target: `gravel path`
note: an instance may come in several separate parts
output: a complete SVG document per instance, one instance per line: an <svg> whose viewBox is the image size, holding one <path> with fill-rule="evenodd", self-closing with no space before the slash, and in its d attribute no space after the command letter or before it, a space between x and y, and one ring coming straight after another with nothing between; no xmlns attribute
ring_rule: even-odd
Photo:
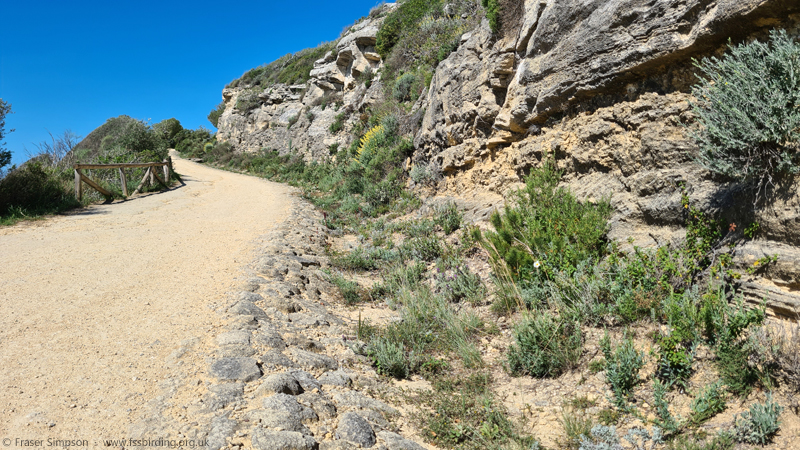
<svg viewBox="0 0 800 450"><path fill-rule="evenodd" d="M95 205L67 216L0 229L0 406L0 438L62 438L96 440L122 437L159 389L156 383L175 375L164 363L176 343L210 330L216 315L206 307L210 301L220 298L251 256L254 238L283 221L292 203L287 186L209 168L179 159L174 165L186 183L172 190L107 205Z"/></svg>
<svg viewBox="0 0 800 450"><path fill-rule="evenodd" d="M386 404L398 391L376 375L369 361L350 349L354 323L332 297L335 290L321 270L328 266L324 252L327 236L319 212L292 194L289 187L176 159L175 167L186 183L171 190L108 205L95 205L68 216L0 229L0 381L0 437L3 447L107 448L306 449L326 450L360 448L415 450L432 447L419 443L403 409Z"/></svg>

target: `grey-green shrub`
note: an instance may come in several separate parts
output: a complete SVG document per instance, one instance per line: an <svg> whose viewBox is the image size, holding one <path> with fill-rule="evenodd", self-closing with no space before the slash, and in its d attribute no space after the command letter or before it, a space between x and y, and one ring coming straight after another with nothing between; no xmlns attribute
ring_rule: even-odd
<svg viewBox="0 0 800 450"><path fill-rule="evenodd" d="M800 143L800 44L783 30L770 32L770 41L766 43L757 41L730 47L730 52L721 58L710 57L696 64L702 73L699 84L693 87L692 92L698 101L691 106L701 127L694 135L700 147L699 162L709 170L741 180L755 182L760 190L778 174L796 174L800 169L798 147Z"/></svg>
<svg viewBox="0 0 800 450"><path fill-rule="evenodd" d="M409 371L408 364L402 344L396 343L384 337L376 337L370 344L367 349L368 356L373 360L378 372L387 375L400 379L408 377Z"/></svg>
<svg viewBox="0 0 800 450"><path fill-rule="evenodd" d="M508 366L512 374L519 375L529 375L535 377L556 377L568 369L577 365L582 349L582 336L579 324L564 318L556 317L549 313L542 311L528 316L515 328L514 337L514 342L509 349L507 358Z"/></svg>
<svg viewBox="0 0 800 450"><path fill-rule="evenodd" d="M624 450L616 433L616 428L613 426L595 425L591 431L591 438L587 436L582 436L579 450ZM656 425L652 429L652 433L643 428L637 427L630 429L624 438L631 445L634 450L652 450L663 443L663 437L660 429Z"/></svg>
<svg viewBox="0 0 800 450"><path fill-rule="evenodd" d="M761 403L753 404L749 410L736 417L734 428L734 438L736 441L755 445L764 445L770 442L780 427L780 415L783 408L772 399L772 395L768 394L766 402L762 404Z"/></svg>
<svg viewBox="0 0 800 450"><path fill-rule="evenodd" d="M644 364L644 353L636 350L630 337L626 337L616 348L612 350L608 334L605 334L600 343L601 348L606 360L605 376L608 382L614 395L613 403L620 408L625 408L627 404L627 399L632 390L639 381L638 373Z"/></svg>
<svg viewBox="0 0 800 450"><path fill-rule="evenodd" d="M456 261L455 264L437 264L437 271L434 277L435 291L449 302L457 302L465 300L473 304L477 303L484 298L486 290L479 276L475 274L461 261Z"/></svg>
<svg viewBox="0 0 800 450"><path fill-rule="evenodd" d="M412 181L417 184L422 185L433 185L437 180L439 175L439 171L435 164L415 163L411 169L409 175Z"/></svg>
<svg viewBox="0 0 800 450"><path fill-rule="evenodd" d="M396 79L395 82L392 93L394 98L399 102L403 102L407 100L411 100L413 95L412 88L417 82L417 77L412 73L405 73Z"/></svg>

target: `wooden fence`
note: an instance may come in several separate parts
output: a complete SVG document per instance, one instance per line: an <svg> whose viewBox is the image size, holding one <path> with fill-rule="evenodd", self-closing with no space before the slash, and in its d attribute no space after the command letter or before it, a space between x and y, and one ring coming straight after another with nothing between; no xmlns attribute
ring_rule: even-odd
<svg viewBox="0 0 800 450"><path fill-rule="evenodd" d="M75 182L75 194L79 202L82 198L83 190L82 184L85 183L99 192L105 197L110 198L113 194L102 187L97 183L81 172L82 170L101 169L118 169L121 182L123 196L129 197L125 169L142 168L147 168L143 177L140 183L132 195L138 194L149 180L150 185L154 185L156 181L167 189L172 170L172 164L171 157L167 157L163 162L143 163L103 164L74 164ZM156 167L162 167L163 179L157 174Z"/></svg>

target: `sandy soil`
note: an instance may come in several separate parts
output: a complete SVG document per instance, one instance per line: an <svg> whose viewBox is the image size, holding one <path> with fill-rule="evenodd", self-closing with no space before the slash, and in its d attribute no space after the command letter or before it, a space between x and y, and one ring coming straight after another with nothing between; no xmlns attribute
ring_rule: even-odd
<svg viewBox="0 0 800 450"><path fill-rule="evenodd" d="M221 298L250 257L256 238L281 221L291 205L290 188L259 179L213 169L179 159L174 162L186 185L112 204L91 206L66 216L0 229L0 441L6 449L20 447L19 439L41 439L46 447L48 438L89 440L90 446L102 445L100 440L125 438L129 426L145 411L146 403L159 394L158 382L172 375L164 362L182 340L209 332L216 316L206 305ZM181 367L185 372L196 372L205 368Z"/></svg>

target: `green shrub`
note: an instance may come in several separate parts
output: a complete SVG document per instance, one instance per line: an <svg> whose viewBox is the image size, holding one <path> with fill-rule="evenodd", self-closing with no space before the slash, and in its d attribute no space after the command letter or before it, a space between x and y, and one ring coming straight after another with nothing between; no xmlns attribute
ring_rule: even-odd
<svg viewBox="0 0 800 450"><path fill-rule="evenodd" d="M722 380L728 387L729 391L744 398L759 381L768 375L749 362L749 357L751 352L750 343L747 337L747 329L754 325L759 325L763 322L765 315L765 308L749 309L745 308L743 300L738 298L736 307L729 304L727 297L722 288L706 294L702 312L706 328L706 333L714 347L716 355L716 365Z"/></svg>
<svg viewBox="0 0 800 450"><path fill-rule="evenodd" d="M712 438L710 441L700 438L691 438L687 436L678 436L667 445L668 450L732 450L735 445L735 443L732 437L729 433L720 433Z"/></svg>
<svg viewBox="0 0 800 450"><path fill-rule="evenodd" d="M11 105L0 97L0 171L11 162L11 152L5 148L5 143L3 140L6 134L5 125L5 119L7 114L12 114ZM0 175L2 175L1 171Z"/></svg>
<svg viewBox="0 0 800 450"><path fill-rule="evenodd" d="M263 88L271 86L277 83L290 84L305 83L310 77L310 72L313 68L314 62L321 58L329 51L334 50L335 42L325 42L314 48L305 49L293 54L288 54L268 64L249 70L240 78L230 83L225 87L231 88L242 86L259 86Z"/></svg>
<svg viewBox="0 0 800 450"><path fill-rule="evenodd" d="M614 396L613 402L618 408L625 409L627 404L627 400L632 390L639 382L639 370L644 366L644 353L636 350L630 337L626 337L623 341L616 349L612 351L608 334L605 334L600 344L603 353L606 360L605 374Z"/></svg>
<svg viewBox="0 0 800 450"><path fill-rule="evenodd" d="M542 280L552 279L557 271L563 271L569 275L575 272L579 263L589 259L597 260L607 251L605 236L612 206L605 200L595 204L582 204L566 189L557 186L561 176L552 159L547 159L541 168L532 171L527 178L525 188L513 193L513 201L505 206L502 213L494 213L490 220L496 231L485 233L484 245L489 252L497 272L503 272L497 265L506 265L513 279L523 287L534 284L540 284Z"/></svg>
<svg viewBox="0 0 800 450"><path fill-rule="evenodd" d="M358 81L362 83L368 88L370 87L375 76L375 73L369 65L363 72L358 75Z"/></svg>
<svg viewBox="0 0 800 450"><path fill-rule="evenodd" d="M734 438L736 441L755 445L765 445L769 443L780 428L780 415L783 408L772 399L772 395L768 394L766 402L762 404L758 403L751 406L749 410L736 417L734 428Z"/></svg>
<svg viewBox="0 0 800 450"><path fill-rule="evenodd" d="M383 264L396 258L396 253L382 248L365 248L359 246L352 251L343 255L333 256L330 261L332 266L342 269L349 270L375 270L381 267Z"/></svg>
<svg viewBox="0 0 800 450"><path fill-rule="evenodd" d="M426 185L433 185L437 180L439 172L434 164L429 164L419 163L413 165L410 171L409 176L414 183L425 186Z"/></svg>
<svg viewBox="0 0 800 450"><path fill-rule="evenodd" d="M658 337L656 377L665 383L668 388L678 386L685 391L689 379L692 373L692 364L694 357L694 344L685 342L676 334Z"/></svg>
<svg viewBox="0 0 800 450"><path fill-rule="evenodd" d="M39 161L30 161L21 167L10 171L4 178L0 179L0 218L9 219L20 219L24 217L55 213L79 206L81 205L75 198L74 192L71 188L72 175L71 171L60 172L54 169L46 167Z"/></svg>
<svg viewBox="0 0 800 450"><path fill-rule="evenodd" d="M392 93L395 100L402 102L413 99L414 93L412 89L417 82L417 77L412 73L405 73L396 79L394 85Z"/></svg>
<svg viewBox="0 0 800 450"><path fill-rule="evenodd" d="M216 108L209 113L207 117L210 123L216 128L218 128L218 124L220 116L221 116L225 109L225 103L221 102Z"/></svg>
<svg viewBox="0 0 800 450"><path fill-rule="evenodd" d="M691 106L701 126L694 136L700 147L699 162L709 170L743 181L755 182L758 191L772 183L775 176L797 173L800 169L798 147L800 140L800 45L783 30L771 32L770 41L766 43L756 41L730 47L730 52L720 59L712 57L695 64L702 73L699 84L693 87L692 92L697 101Z"/></svg>
<svg viewBox="0 0 800 450"><path fill-rule="evenodd" d="M404 259L408 259L420 261L432 261L441 256L444 250L440 241L435 235L417 237L407 240L400 246L400 251Z"/></svg>
<svg viewBox="0 0 800 450"><path fill-rule="evenodd" d="M287 129L291 129L298 121L300 116L298 114L290 117L289 117L287 125Z"/></svg>
<svg viewBox="0 0 800 450"><path fill-rule="evenodd" d="M264 90L259 88L251 88L239 93L235 107L240 113L244 114L259 107L263 101L259 98L259 94Z"/></svg>
<svg viewBox="0 0 800 450"><path fill-rule="evenodd" d="M621 445L614 426L595 425L591 430L591 436L585 436L581 437L580 450L620 450L624 448ZM636 450L651 450L663 442L661 431L658 427L653 427L652 434L643 428L631 428L623 438Z"/></svg>
<svg viewBox="0 0 800 450"><path fill-rule="evenodd" d="M330 277L331 283L338 287L346 305L352 305L363 301L362 290L356 282L348 280L339 274L335 274Z"/></svg>
<svg viewBox="0 0 800 450"><path fill-rule="evenodd" d="M367 349L367 354L373 361L379 373L394 377L400 379L406 378L409 373L408 363L402 346L384 337L376 337L370 344Z"/></svg>
<svg viewBox="0 0 800 450"><path fill-rule="evenodd" d="M589 435L594 424L591 418L577 415L565 408L562 412L561 424L562 424L564 430L565 440L560 443L561 447L573 450L577 450L580 445L580 440L582 436Z"/></svg>
<svg viewBox="0 0 800 450"><path fill-rule="evenodd" d="M433 12L441 11L443 1L437 0L408 0L399 4L397 8L386 17L377 34L376 50L385 60L390 52L403 36L418 26L419 22L427 15Z"/></svg>
<svg viewBox="0 0 800 450"><path fill-rule="evenodd" d="M691 403L691 413L690 421L695 426L699 425L725 410L726 406L722 382L715 382L703 388L693 400Z"/></svg>
<svg viewBox="0 0 800 450"><path fill-rule="evenodd" d="M328 130L332 133L337 133L343 129L344 125L345 113L343 112L336 115L334 121L330 125Z"/></svg>
<svg viewBox="0 0 800 450"><path fill-rule="evenodd" d="M462 215L458 210L456 204L453 202L449 202L435 208L434 223L442 227L445 233L449 235L460 228L462 219Z"/></svg>
<svg viewBox="0 0 800 450"><path fill-rule="evenodd" d="M478 372L465 377L450 377L437 380L433 383L434 390L422 395L427 407L418 419L426 439L442 448L456 448L466 450L474 450L507 448L503 446L511 441L517 442L517 448L539 448L532 440L523 438L516 433L501 403L494 399L490 387L490 376Z"/></svg>
<svg viewBox="0 0 800 450"><path fill-rule="evenodd" d="M489 22L491 29L493 33L498 33L500 26L500 9L499 0L481 0L481 4L485 9L487 18Z"/></svg>
<svg viewBox="0 0 800 450"><path fill-rule="evenodd" d="M557 318L547 312L540 312L525 318L520 324L515 327L514 342L509 349L507 358L509 368L512 374L519 375L525 374L535 377L556 377L568 369L576 366L582 352L582 336L579 324L561 318Z"/></svg>

